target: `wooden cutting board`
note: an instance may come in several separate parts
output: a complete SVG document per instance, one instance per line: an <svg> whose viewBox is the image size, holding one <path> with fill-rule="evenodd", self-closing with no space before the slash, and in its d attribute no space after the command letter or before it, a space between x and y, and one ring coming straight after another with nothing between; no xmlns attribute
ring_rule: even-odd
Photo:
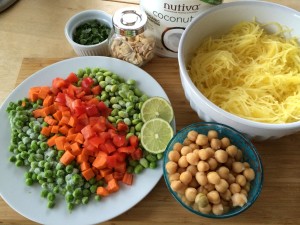
<svg viewBox="0 0 300 225"><path fill-rule="evenodd" d="M139 203L131 209L110 221L103 223L109 225L132 225L161 224L176 224L180 225L189 224L206 224L210 225L223 224L231 224L235 225L248 224L300 224L300 134L296 134L276 140L254 143L260 154L264 167L264 174L265 178L262 193L254 205L244 213L234 218L223 220L215 220L199 217L189 212L179 205L171 195L168 190L162 178L153 190ZM155 58L148 64L143 69L153 76L161 85L164 89L169 97L175 112L176 126L178 130L189 124L199 121L199 119L185 98L180 81L177 59L163 58ZM63 59L55 58L24 58L16 84L16 85L35 72L47 66ZM16 213L2 200L0 202L0 224L22 224L31 225L36 223L32 222ZM101 213L101 207L98 212Z"/></svg>

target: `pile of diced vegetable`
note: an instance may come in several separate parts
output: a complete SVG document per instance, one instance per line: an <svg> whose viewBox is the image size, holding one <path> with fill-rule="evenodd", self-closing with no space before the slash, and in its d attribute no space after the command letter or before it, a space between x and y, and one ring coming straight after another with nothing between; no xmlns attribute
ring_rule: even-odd
<svg viewBox="0 0 300 225"><path fill-rule="evenodd" d="M9 149L13 154L10 159L16 166L26 168L25 181L27 185L41 185L41 196L47 199L49 208L54 208L57 197L64 197L70 211L77 205L86 204L93 198L99 200L103 197L118 191L123 183L127 185L133 185L134 174L139 174L146 168L156 168L158 160L162 158L162 154L152 154L145 151L139 141L140 132L143 125L140 114L141 105L149 98L137 86L134 80L125 80L113 72L100 68L84 68L75 73L70 73L66 79L58 78L53 79L51 86L31 87L27 97L17 102L11 102L7 109L11 125L11 144Z"/></svg>

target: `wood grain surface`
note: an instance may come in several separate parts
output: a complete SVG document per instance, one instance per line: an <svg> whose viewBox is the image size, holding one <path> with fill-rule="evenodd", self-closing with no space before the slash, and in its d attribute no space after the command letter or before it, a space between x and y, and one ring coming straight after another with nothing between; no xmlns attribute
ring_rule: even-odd
<svg viewBox="0 0 300 225"><path fill-rule="evenodd" d="M216 220L199 217L189 212L178 204L168 191L163 179L163 177L153 190L138 204L123 214L109 221L102 223L105 225L137 225L160 224L175 224L182 225L186 224L209 225L228 224L237 225L268 224L273 225L286 224L300 224L300 141L299 143L300 134L295 134L278 140L259 142L254 143L260 154L264 168L264 185L261 195L252 207L237 217L221 220ZM189 124L199 121L198 117L193 111L184 96L183 90L180 82L177 59L163 58L157 57L144 67L143 69L153 76L163 87L170 99L175 112L177 130ZM22 64L17 81L18 84L30 75L44 67L58 61L62 60L62 58L24 58ZM11 225L32 225L37 224L25 218L6 205L6 204L1 198L0 203L0 224Z"/></svg>

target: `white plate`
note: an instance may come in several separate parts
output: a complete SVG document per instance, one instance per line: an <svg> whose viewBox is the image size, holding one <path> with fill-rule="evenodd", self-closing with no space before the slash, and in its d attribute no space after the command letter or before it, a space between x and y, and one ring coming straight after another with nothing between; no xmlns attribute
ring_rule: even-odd
<svg viewBox="0 0 300 225"><path fill-rule="evenodd" d="M141 69L131 64L117 59L98 56L86 56L65 60L46 67L32 75L23 82L9 95L0 108L0 119L1 123L0 136L1 149L0 154L0 181L1 179L0 191L2 198L16 211L29 219L42 224L65 225L71 224L76 225L93 224L103 222L111 219L123 213L134 206L146 196L154 187L162 176L162 162L160 161L157 169L149 169L145 170L140 174L135 176L133 185L129 186L123 185L119 192L113 194L108 197L104 198L99 202L92 200L88 204L77 207L70 213L64 200L57 202L57 206L53 209L47 209L47 200L40 197L40 186L38 185L31 187L26 186L24 179L25 168L18 168L8 160L11 155L8 149L10 142L10 126L6 109L10 101L16 101L26 96L30 87L42 85L50 85L52 80L56 77L65 77L71 72L77 72L78 68L95 67L102 67L114 72L126 79L132 79L136 80L139 88L149 96L160 96L168 99L167 95L157 81L147 73ZM175 120L173 120L172 128L175 128Z"/></svg>

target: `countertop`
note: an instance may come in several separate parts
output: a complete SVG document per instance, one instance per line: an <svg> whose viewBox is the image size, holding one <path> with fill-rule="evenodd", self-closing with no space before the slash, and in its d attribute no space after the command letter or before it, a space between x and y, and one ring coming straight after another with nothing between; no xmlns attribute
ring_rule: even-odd
<svg viewBox="0 0 300 225"><path fill-rule="evenodd" d="M253 143L260 153L265 168L265 178L263 190L256 203L248 210L237 217L223 220L215 220L199 217L190 213L179 205L173 198L166 187L162 178L154 189L138 204L123 214L102 224L120 225L149 224L249 224L300 224L300 162L300 140L299 142L300 133L276 140ZM79 0L58 0L54 1L42 0L20 0L4 11L0 13L0 105L19 82L31 74L49 64L62 59L76 57L75 53L65 38L63 30L66 22L75 13L88 9L100 9L112 15L117 9L135 4L139 4L139 0L118 0L114 1L96 0L83 1ZM175 108L175 116L178 129L193 122L200 121L192 110L183 96L183 92L179 78L177 60L165 58L161 59L157 57L143 68L152 75L163 86ZM11 225L32 225L37 223L31 221L17 213L0 198L0 224ZM300 10L300 0L272 0L275 2ZM167 74L168 78L160 76L161 72Z"/></svg>

